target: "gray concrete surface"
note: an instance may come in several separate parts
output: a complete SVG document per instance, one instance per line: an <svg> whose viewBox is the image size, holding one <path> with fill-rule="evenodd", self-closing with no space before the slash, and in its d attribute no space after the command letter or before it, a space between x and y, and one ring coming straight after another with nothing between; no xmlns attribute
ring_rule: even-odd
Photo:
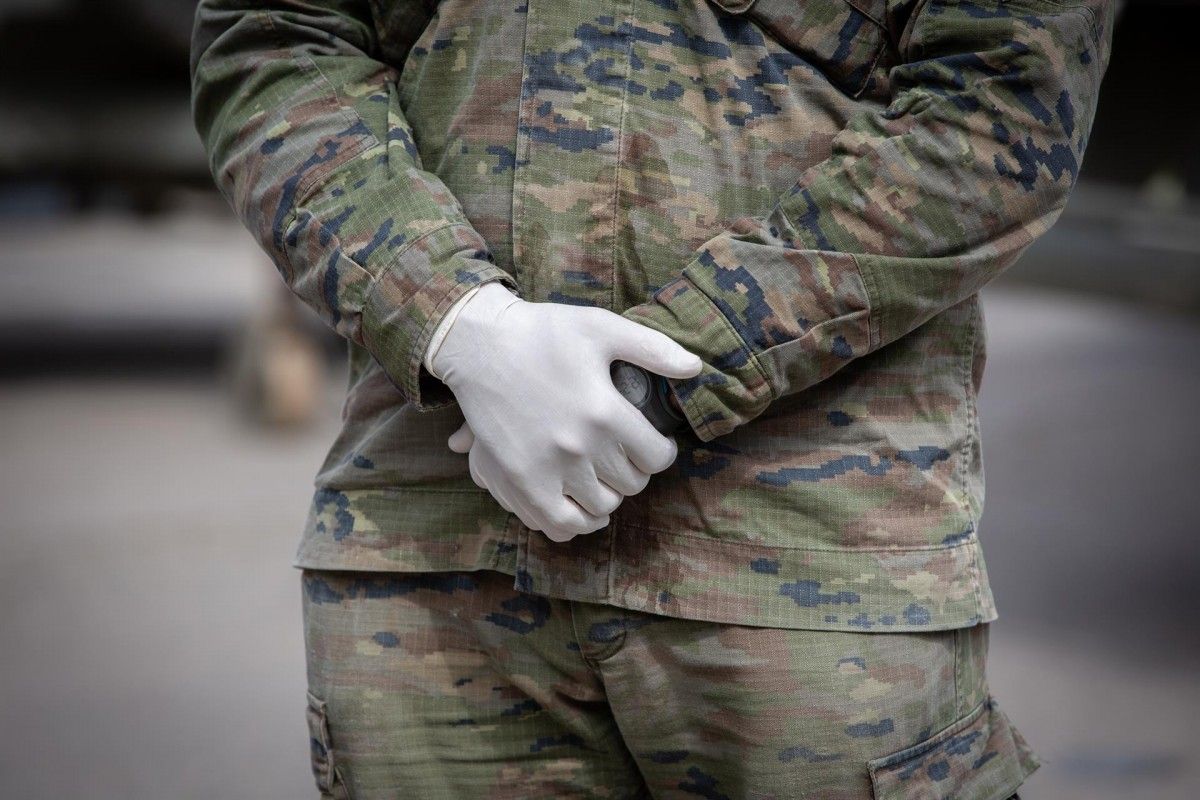
<svg viewBox="0 0 1200 800"><path fill-rule="evenodd" d="M0 384L0 704L0 795L25 798L315 798L308 770L297 574L289 566L313 476L337 424L338 390L332 383L324 423L301 434L273 434L245 427L236 419L224 388L206 380L83 380L66 377ZM1193 723L1200 700L1195 633L1197 550L1194 522L1198 324L1074 297L990 289L985 293L992 353L981 405L989 500L981 527L1003 619L994 628L991 675L995 694L1047 762L1021 794L1027 800L1190 800L1200 795L1200 760Z"/></svg>

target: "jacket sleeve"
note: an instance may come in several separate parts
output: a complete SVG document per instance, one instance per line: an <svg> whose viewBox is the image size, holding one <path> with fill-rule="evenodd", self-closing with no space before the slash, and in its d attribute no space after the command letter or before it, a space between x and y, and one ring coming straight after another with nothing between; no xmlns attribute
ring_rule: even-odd
<svg viewBox="0 0 1200 800"><path fill-rule="evenodd" d="M859 112L834 139L832 156L808 169L762 218L739 218L697 250L680 275L624 315L667 334L704 360L703 372L693 379L669 381L697 437L706 442L759 416L773 401L821 382L851 361L902 337L942 311L970 297L1005 268L1058 218L1078 173L1111 46L1112 0L889 0L901 63L891 69L888 107Z"/></svg>
<svg viewBox="0 0 1200 800"><path fill-rule="evenodd" d="M487 244L465 217L461 206L437 176L423 169L411 129L397 100L397 70L376 59L376 34L366 0L201 0L197 8L192 47L193 112L219 189L274 262L290 288L340 334L367 349L406 398L422 410L453 403L452 392L423 369L424 350L443 315L470 287L498 279L517 292L514 277L493 263ZM413 0L392 13L411 21L413 41L428 20L422 4Z"/></svg>

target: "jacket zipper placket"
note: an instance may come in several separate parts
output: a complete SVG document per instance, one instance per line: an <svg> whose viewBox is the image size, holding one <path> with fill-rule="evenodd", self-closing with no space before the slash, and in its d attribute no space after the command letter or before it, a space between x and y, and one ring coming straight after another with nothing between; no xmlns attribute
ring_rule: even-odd
<svg viewBox="0 0 1200 800"><path fill-rule="evenodd" d="M566 46L566 29L557 29L550 22L573 17L585 8L589 26L602 29L607 20L606 34L621 45L607 74L620 77L619 89L588 84L589 129L609 128L611 144L589 152L582 157L599 158L599 174L611 181L611 192L605 187L610 239L601 260L591 253L593 261L607 262L606 286L599 287L593 302L602 307L614 308L617 277L615 272L619 249L619 212L621 156L633 43L631 28L634 0L598 0L572 3L565 0L527 0L525 34L513 184L513 213L512 238L514 267L522 296L529 301L545 302L561 280L561 275L538 275L543 269L571 269L570 265L557 264L530 250L530 186L542 165L541 159L571 159L573 152L555 152L553 142L533 140L532 130L537 123L539 107L548 101L541 90L552 96L556 89L538 85L532 61ZM603 601L612 594L613 525L603 531L584 535L565 545L550 542L541 532L532 532L518 521L518 589ZM600 59L615 52L611 49L592 56ZM579 569L578 560L586 560L587 568ZM568 585L570 574L579 577ZM564 570L552 566L562 562Z"/></svg>

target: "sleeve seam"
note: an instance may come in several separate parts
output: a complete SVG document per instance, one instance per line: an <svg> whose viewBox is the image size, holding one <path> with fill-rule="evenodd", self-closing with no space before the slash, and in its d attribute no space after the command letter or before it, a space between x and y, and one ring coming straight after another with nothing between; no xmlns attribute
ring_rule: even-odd
<svg viewBox="0 0 1200 800"><path fill-rule="evenodd" d="M854 253L849 253L862 283L867 302L868 322L868 348L871 353L882 346L883 315L887 306L878 302L879 291L877 282L873 272L864 269L862 260Z"/></svg>

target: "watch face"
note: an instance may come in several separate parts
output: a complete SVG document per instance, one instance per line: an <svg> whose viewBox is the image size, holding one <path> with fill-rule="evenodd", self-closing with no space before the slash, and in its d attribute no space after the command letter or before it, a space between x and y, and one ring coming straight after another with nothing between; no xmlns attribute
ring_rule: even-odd
<svg viewBox="0 0 1200 800"><path fill-rule="evenodd" d="M642 369L623 361L617 361L613 363L611 372L614 383L620 393L632 404L637 407L641 407L647 403L650 397L651 386L648 374Z"/></svg>

